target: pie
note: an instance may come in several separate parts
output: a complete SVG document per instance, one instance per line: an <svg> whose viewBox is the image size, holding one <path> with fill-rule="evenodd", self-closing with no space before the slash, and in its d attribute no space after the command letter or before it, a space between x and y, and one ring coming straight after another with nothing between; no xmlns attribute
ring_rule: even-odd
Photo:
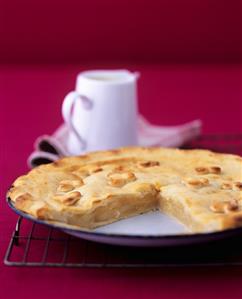
<svg viewBox="0 0 242 299"><path fill-rule="evenodd" d="M16 208L36 218L84 229L93 229L125 218L155 210L159 210L174 217L186 226L189 232L212 232L242 226L242 158L234 155L216 153L206 150L182 150L178 149L129 147L115 150L95 152L86 155L73 157L67 157L50 164L42 165L32 170L26 175L19 177L8 192L9 199Z"/></svg>

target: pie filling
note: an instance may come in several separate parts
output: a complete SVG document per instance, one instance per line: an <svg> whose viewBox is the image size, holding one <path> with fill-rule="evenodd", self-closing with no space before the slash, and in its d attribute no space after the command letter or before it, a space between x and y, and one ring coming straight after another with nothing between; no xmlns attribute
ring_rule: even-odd
<svg viewBox="0 0 242 299"><path fill-rule="evenodd" d="M77 225L80 227L87 229L92 229L112 223L119 220L158 210L161 212L171 216L175 218L187 227L187 231L199 232L200 231L210 231L217 230L220 228L206 222L206 226L199 222L199 217L195 217L189 213L189 210L178 201L174 201L168 198L161 197L159 193L155 196L152 194L147 194L142 198L133 195L119 196L115 196L111 199L102 201L102 203L97 206L92 208L83 215L74 217L72 213L64 219L69 225ZM63 212L57 216L52 220L63 221Z"/></svg>

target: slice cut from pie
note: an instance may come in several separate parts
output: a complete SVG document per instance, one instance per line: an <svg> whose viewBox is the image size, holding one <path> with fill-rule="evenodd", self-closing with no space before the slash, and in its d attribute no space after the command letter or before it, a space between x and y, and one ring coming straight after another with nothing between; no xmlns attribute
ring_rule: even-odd
<svg viewBox="0 0 242 299"><path fill-rule="evenodd" d="M40 166L32 170L26 175L19 177L8 192L8 196L16 208L37 218L49 221L60 222L64 225L70 225L84 229L92 229L118 220L158 209L163 212L173 216L185 225L192 232L209 232L242 226L242 158L234 155L220 154L205 150L185 150L161 148L147 148L133 147L92 153L82 156L65 158L50 164Z"/></svg>

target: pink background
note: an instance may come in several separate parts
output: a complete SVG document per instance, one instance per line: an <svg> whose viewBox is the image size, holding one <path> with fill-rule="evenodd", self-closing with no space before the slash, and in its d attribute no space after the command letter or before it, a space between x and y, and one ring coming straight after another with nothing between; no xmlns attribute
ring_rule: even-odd
<svg viewBox="0 0 242 299"><path fill-rule="evenodd" d="M45 62L56 63L61 62L106 61L157 61L165 63L210 62L239 62L241 53L240 44L241 31L240 16L241 11L240 0L229 1L225 0L118 0L88 0L84 1L78 0L21 0L0 0L0 33L1 37L0 62L29 62Z"/></svg>
<svg viewBox="0 0 242 299"><path fill-rule="evenodd" d="M156 124L168 125L177 124L197 118L201 118L204 125L202 130L206 133L225 133L242 132L241 65L241 12L240 1L214 0L165 0L161 1L135 0L92 0L86 1L74 0L62 1L0 0L0 138L1 142L0 151L1 198L0 221L0 298L47 298L51 297L118 298L218 298L241 297L242 269L176 269L170 270L158 269L154 270L146 269L40 269L12 268L4 266L2 262L17 216L5 205L5 192L15 178L27 171L26 159L33 147L33 141L41 134L53 132L62 121L60 111L62 101L66 93L74 88L75 78L78 72L90 68L116 68L123 67L142 72L139 84L139 107L142 114Z"/></svg>

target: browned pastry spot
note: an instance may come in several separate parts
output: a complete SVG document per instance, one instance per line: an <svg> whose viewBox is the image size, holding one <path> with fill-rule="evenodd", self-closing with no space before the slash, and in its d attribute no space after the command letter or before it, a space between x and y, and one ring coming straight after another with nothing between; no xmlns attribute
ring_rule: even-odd
<svg viewBox="0 0 242 299"><path fill-rule="evenodd" d="M161 186L160 182L156 182L154 185L156 190L159 192L161 190Z"/></svg>
<svg viewBox="0 0 242 299"><path fill-rule="evenodd" d="M79 180L62 180L59 184L59 185L57 189L58 192L68 192L74 190L76 188L81 187L84 183L82 179L77 179Z"/></svg>
<svg viewBox="0 0 242 299"><path fill-rule="evenodd" d="M44 207L42 207L36 210L36 215L38 219L45 219L46 217L46 215L48 210L45 205Z"/></svg>
<svg viewBox="0 0 242 299"><path fill-rule="evenodd" d="M200 166L202 167L196 167L195 169L197 173L202 174L220 174L221 172L221 168L218 166L214 166L206 167Z"/></svg>
<svg viewBox="0 0 242 299"><path fill-rule="evenodd" d="M221 172L221 168L218 166L212 166L209 168L210 172L211 173L216 174L220 174Z"/></svg>
<svg viewBox="0 0 242 299"><path fill-rule="evenodd" d="M122 172L113 172L113 171L107 174L108 184L114 187L121 187L128 183L136 180L136 178L135 174L130 171Z"/></svg>
<svg viewBox="0 0 242 299"><path fill-rule="evenodd" d="M189 185L187 186L197 187L201 187L208 186L209 184L209 180L206 178L189 178L185 180L187 181L185 182Z"/></svg>
<svg viewBox="0 0 242 299"><path fill-rule="evenodd" d="M238 204L237 200L233 199L229 201L214 201L211 205L210 207L211 211L215 212L216 213L227 213L238 210L239 207Z"/></svg>
<svg viewBox="0 0 242 299"><path fill-rule="evenodd" d="M99 204L103 201L100 199L94 199L96 200L93 200L92 204L96 205L94 204Z"/></svg>
<svg viewBox="0 0 242 299"><path fill-rule="evenodd" d="M222 183L221 188L222 189L232 189L232 185L229 183Z"/></svg>
<svg viewBox="0 0 242 299"><path fill-rule="evenodd" d="M154 184L148 183L141 183L136 186L135 191L142 194L143 195L150 194L148 195L155 196L157 193L158 195L158 190L156 188Z"/></svg>
<svg viewBox="0 0 242 299"><path fill-rule="evenodd" d="M200 174L208 174L209 173L209 169L206 167L197 167L195 168L196 172L198 172Z"/></svg>
<svg viewBox="0 0 242 299"><path fill-rule="evenodd" d="M124 171L125 167L124 169L124 166L120 165L116 167L112 170L115 172L120 172Z"/></svg>
<svg viewBox="0 0 242 299"><path fill-rule="evenodd" d="M112 154L117 154L121 151L118 149L115 149L108 151Z"/></svg>
<svg viewBox="0 0 242 299"><path fill-rule="evenodd" d="M141 166L146 167L151 167L158 166L161 164L157 161L146 161L148 162L144 162L140 163Z"/></svg>
<svg viewBox="0 0 242 299"><path fill-rule="evenodd" d="M233 199L228 203L228 204L226 208L226 211L233 211L238 210L239 207L238 202L237 200Z"/></svg>
<svg viewBox="0 0 242 299"><path fill-rule="evenodd" d="M74 205L77 201L79 201L81 197L81 193L77 191L73 191L75 192L71 192L63 195L56 195L52 198L54 198L54 200L59 201L64 204L68 206Z"/></svg>
<svg viewBox="0 0 242 299"><path fill-rule="evenodd" d="M103 168L99 167L98 167L94 169L93 168L92 173L95 173L103 171Z"/></svg>
<svg viewBox="0 0 242 299"><path fill-rule="evenodd" d="M235 182L234 185L236 189L241 190L242 190L242 182Z"/></svg>
<svg viewBox="0 0 242 299"><path fill-rule="evenodd" d="M33 198L31 194L27 193L24 193L16 197L15 202L15 204L17 208L25 210L29 206L33 203L32 202Z"/></svg>

